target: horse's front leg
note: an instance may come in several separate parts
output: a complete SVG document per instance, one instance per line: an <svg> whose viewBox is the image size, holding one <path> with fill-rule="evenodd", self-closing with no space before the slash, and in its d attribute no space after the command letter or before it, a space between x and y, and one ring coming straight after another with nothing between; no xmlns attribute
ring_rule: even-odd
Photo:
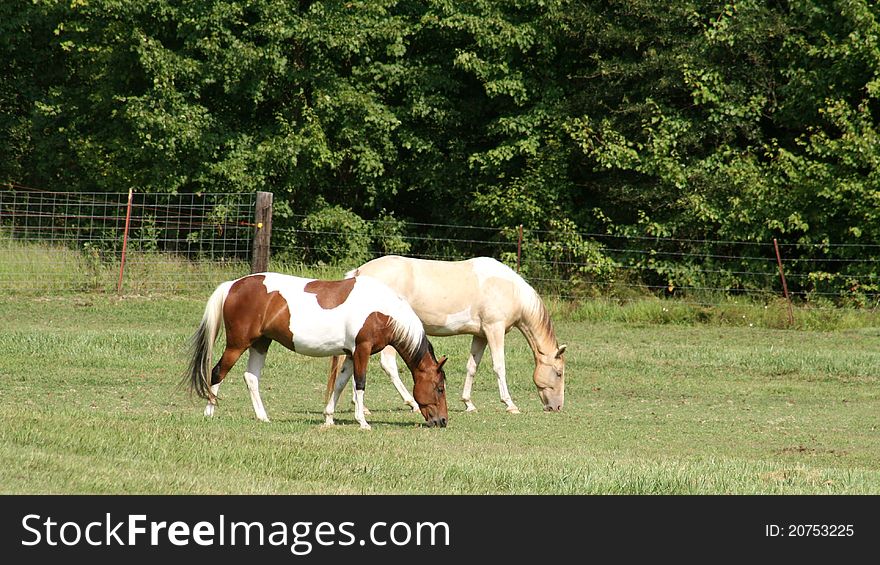
<svg viewBox="0 0 880 565"><path fill-rule="evenodd" d="M339 371L334 384L333 389L327 396L327 403L324 411L325 419L325 425L330 426L334 425L334 418L335 408L341 393L347 384L353 372L353 362L351 356L346 356Z"/></svg>
<svg viewBox="0 0 880 565"><path fill-rule="evenodd" d="M363 345L355 348L353 355L353 366L355 386L355 419L359 422L361 429L372 429L365 419L364 408L364 396L367 365L370 354L370 348Z"/></svg>
<svg viewBox="0 0 880 565"><path fill-rule="evenodd" d="M466 376L461 399L465 404L467 413L477 410L471 399L472 389L476 373L485 350L487 343L485 338L475 335L473 337L469 356L466 367Z"/></svg>
<svg viewBox="0 0 880 565"><path fill-rule="evenodd" d="M406 404L409 405L413 412L419 412L419 405L414 399L412 395L400 379L396 360L397 354L393 346L388 345L380 353L380 365L384 371L390 378L397 391ZM356 404L357 389L355 387L353 381L352 394L352 403ZM370 415L369 409L364 405L364 415Z"/></svg>
<svg viewBox="0 0 880 565"><path fill-rule="evenodd" d="M504 344L505 328L501 325L495 325L485 330L487 341L491 354L493 362L493 368L496 374L501 401L505 403L507 412L513 414L519 414L520 411L513 401L509 393L506 378Z"/></svg>
<svg viewBox="0 0 880 565"><path fill-rule="evenodd" d="M419 412L419 406L407 388L403 384L399 376L396 359L398 355L392 346L388 346L380 352L380 364L384 371L388 374L391 379L393 384L406 404L410 406L413 412Z"/></svg>

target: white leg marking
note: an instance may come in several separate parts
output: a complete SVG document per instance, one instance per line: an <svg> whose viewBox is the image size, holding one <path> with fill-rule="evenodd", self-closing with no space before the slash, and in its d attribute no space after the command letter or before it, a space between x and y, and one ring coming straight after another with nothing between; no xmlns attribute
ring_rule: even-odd
<svg viewBox="0 0 880 565"><path fill-rule="evenodd" d="M356 405L356 390L354 381L352 379L352 399L351 401L352 405ZM369 409L365 406L363 408L365 416L366 415L370 415L371 413Z"/></svg>
<svg viewBox="0 0 880 565"><path fill-rule="evenodd" d="M268 422L269 420L261 399L259 392L259 380L261 371L265 363L266 354L261 353L252 347L249 350L249 355L247 367L244 377L251 397L252 403L257 419L264 422Z"/></svg>
<svg viewBox="0 0 880 565"><path fill-rule="evenodd" d="M366 421L364 414L363 400L364 394L364 390L356 390L355 397L355 418L359 422L361 430L362 429L368 430L372 428Z"/></svg>
<svg viewBox="0 0 880 565"><path fill-rule="evenodd" d="M467 413L477 410L471 399L472 389L475 377L475 375L485 350L487 344L486 339L475 335L472 339L471 349L466 367L466 376L462 396L462 400L465 404Z"/></svg>
<svg viewBox="0 0 880 565"><path fill-rule="evenodd" d="M486 335L493 362L493 368L496 374L501 401L505 403L507 412L514 414L520 414L519 410L512 400L507 387L504 348L504 328L499 326L495 326L486 330Z"/></svg>
<svg viewBox="0 0 880 565"><path fill-rule="evenodd" d="M407 388L402 382L399 375L397 363L397 354L393 347L389 346L380 351L380 365L382 368L391 379L393 384L404 401L415 412L419 411L419 406ZM364 413L369 415L369 412Z"/></svg>
<svg viewBox="0 0 880 565"><path fill-rule="evenodd" d="M329 397L328 402L324 410L325 420L325 426L330 426L334 425L334 419L335 407L338 401L339 396L344 389L353 373L353 361L351 357L346 357L338 374L333 392Z"/></svg>
<svg viewBox="0 0 880 565"><path fill-rule="evenodd" d="M204 412L204 416L208 417L212 417L214 413L216 405L216 401L209 401L206 405ZM220 383L211 386L211 391L215 397L215 399L219 391Z"/></svg>

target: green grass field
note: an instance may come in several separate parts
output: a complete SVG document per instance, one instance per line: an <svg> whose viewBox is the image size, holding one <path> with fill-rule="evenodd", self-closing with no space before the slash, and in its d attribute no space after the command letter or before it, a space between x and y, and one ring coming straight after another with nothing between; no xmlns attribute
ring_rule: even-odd
<svg viewBox="0 0 880 565"><path fill-rule="evenodd" d="M240 361L221 390L221 403L213 420L202 417L203 405L178 386L184 369L187 339L199 322L205 298L116 298L108 295L82 294L51 298L0 297L0 492L9 493L424 493L428 494L719 493L880 493L880 349L880 327L866 327L825 332L714 324L574 321L577 315L555 320L560 339L569 345L565 411L544 414L531 380L532 358L524 339L514 330L507 339L508 382L522 415L507 415L499 399L488 356L478 373L474 396L479 411L465 414L459 398L469 340L465 337L432 339L438 354L448 354L450 421L448 429L427 429L420 415L408 412L373 358L366 388L372 431L359 431L347 399L339 408L336 428L321 427L327 360L307 358L273 344L262 381L263 397L272 423L256 422L243 381L244 360Z"/></svg>

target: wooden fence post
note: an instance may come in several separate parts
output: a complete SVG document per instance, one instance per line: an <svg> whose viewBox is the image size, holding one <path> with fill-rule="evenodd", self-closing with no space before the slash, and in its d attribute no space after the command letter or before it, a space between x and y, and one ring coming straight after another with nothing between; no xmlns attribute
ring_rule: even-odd
<svg viewBox="0 0 880 565"><path fill-rule="evenodd" d="M251 272L254 273L264 272L268 270L269 261L272 221L272 212L273 194L269 192L263 192L261 191L256 193L256 199L254 221L255 227L251 267Z"/></svg>

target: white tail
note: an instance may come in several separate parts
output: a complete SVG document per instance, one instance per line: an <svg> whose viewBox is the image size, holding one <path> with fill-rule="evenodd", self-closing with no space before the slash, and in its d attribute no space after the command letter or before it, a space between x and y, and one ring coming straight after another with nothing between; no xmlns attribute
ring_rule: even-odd
<svg viewBox="0 0 880 565"><path fill-rule="evenodd" d="M200 397L210 401L215 400L211 387L210 377L213 354L213 345L217 338L223 318L223 305L229 290L234 281L227 281L217 287L207 302L202 320L198 329L191 339L191 354L188 374L189 388Z"/></svg>

